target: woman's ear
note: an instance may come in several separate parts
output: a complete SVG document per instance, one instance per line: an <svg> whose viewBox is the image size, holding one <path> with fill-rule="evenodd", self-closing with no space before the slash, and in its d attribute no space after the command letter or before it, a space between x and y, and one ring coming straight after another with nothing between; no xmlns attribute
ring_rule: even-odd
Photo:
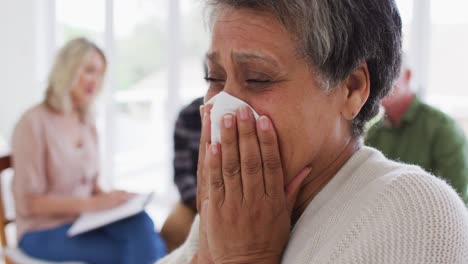
<svg viewBox="0 0 468 264"><path fill-rule="evenodd" d="M357 116L361 109L364 105L368 98L370 93L370 78L367 63L364 63L354 70L344 81L342 87L344 90L345 99L341 112L343 117L347 120L353 120Z"/></svg>

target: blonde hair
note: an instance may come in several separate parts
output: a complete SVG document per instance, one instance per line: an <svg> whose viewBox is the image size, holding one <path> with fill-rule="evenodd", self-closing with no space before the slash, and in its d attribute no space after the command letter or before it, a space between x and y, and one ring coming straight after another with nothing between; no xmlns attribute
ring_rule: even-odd
<svg viewBox="0 0 468 264"><path fill-rule="evenodd" d="M59 51L55 60L55 62L49 75L45 101L44 99L45 104L54 110L61 113L68 113L74 110L73 109L71 95L71 91L78 80L78 74L84 60L92 51L96 51L102 58L105 66L104 72L107 64L106 58L103 52L97 45L85 38L76 38L65 44ZM85 117L88 113L91 105L84 109L80 109L80 116Z"/></svg>

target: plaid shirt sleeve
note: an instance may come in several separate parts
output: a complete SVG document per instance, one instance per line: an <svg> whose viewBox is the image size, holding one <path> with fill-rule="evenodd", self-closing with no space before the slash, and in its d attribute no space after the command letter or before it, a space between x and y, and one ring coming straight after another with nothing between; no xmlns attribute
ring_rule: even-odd
<svg viewBox="0 0 468 264"><path fill-rule="evenodd" d="M201 131L201 120L199 112L199 108L203 103L203 98L199 98L195 100L181 111L176 122L174 134L174 159L173 163L174 167L174 181L179 191L182 201L187 204L191 203L196 199L197 183L197 170L198 154Z"/></svg>

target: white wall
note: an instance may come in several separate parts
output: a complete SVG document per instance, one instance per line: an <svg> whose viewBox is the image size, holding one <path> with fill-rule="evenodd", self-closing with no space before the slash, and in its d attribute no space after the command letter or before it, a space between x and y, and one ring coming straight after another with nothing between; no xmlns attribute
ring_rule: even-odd
<svg viewBox="0 0 468 264"><path fill-rule="evenodd" d="M27 109L41 100L44 95L46 74L50 66L51 56L54 51L55 42L54 35L54 13L52 0L0 0L0 137L9 141L15 124L22 113Z"/></svg>

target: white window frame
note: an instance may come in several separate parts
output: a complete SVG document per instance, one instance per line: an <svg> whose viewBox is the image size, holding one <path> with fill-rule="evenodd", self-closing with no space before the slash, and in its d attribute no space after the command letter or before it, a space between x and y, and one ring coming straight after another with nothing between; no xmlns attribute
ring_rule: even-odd
<svg viewBox="0 0 468 264"><path fill-rule="evenodd" d="M413 82L416 92L423 97L426 95L429 79L429 68L431 44L431 0L413 0L413 15L411 23L411 42L408 59L411 63L413 71Z"/></svg>

